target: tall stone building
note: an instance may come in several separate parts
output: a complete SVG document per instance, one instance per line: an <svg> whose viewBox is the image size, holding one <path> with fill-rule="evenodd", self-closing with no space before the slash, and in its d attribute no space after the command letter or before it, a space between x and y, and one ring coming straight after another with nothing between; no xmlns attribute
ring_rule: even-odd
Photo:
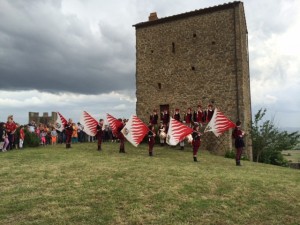
<svg viewBox="0 0 300 225"><path fill-rule="evenodd" d="M136 93L137 101L136 106L137 116L148 123L150 113L155 109L161 112L166 108L171 112L178 107L183 114L189 106L195 111L199 103L205 108L210 102L233 121L241 120L246 133L251 122L251 105L249 72L248 49L247 29L243 3L238 1L163 18L158 18L156 13L151 13L148 21L135 24L136 32ZM202 148L221 154L234 148L230 132L227 132L217 139L210 133L204 133ZM251 140L248 134L246 138L246 154L252 160L252 147Z"/></svg>

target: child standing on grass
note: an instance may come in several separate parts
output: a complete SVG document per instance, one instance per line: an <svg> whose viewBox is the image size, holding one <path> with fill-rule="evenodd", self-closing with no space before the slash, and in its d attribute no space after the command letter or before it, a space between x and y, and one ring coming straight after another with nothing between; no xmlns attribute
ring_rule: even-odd
<svg viewBox="0 0 300 225"><path fill-rule="evenodd" d="M46 144L46 139L47 133L43 128L40 132L41 145L45 146Z"/></svg>
<svg viewBox="0 0 300 225"><path fill-rule="evenodd" d="M19 147L21 150L23 147L23 145L25 137L24 127L22 126L20 126L20 131L18 132L20 132Z"/></svg>
<svg viewBox="0 0 300 225"><path fill-rule="evenodd" d="M9 146L9 141L8 136L6 130L6 124L3 124L3 134L2 136L4 144L3 143L2 151L5 152L7 151L7 147Z"/></svg>
<svg viewBox="0 0 300 225"><path fill-rule="evenodd" d="M55 128L53 126L51 133L51 143L52 145L56 145L57 141L57 133Z"/></svg>

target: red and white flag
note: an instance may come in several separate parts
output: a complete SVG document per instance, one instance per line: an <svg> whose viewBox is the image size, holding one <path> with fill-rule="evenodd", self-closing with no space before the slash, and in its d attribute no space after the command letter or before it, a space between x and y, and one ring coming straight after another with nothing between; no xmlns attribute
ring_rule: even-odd
<svg viewBox="0 0 300 225"><path fill-rule="evenodd" d="M58 112L57 113L57 119L54 125L55 129L61 132L63 131L66 124L68 123L66 119Z"/></svg>
<svg viewBox="0 0 300 225"><path fill-rule="evenodd" d="M83 126L83 131L90 136L95 136L97 132L97 124L98 124L97 120L88 113L85 111L84 110L80 118L80 122Z"/></svg>
<svg viewBox="0 0 300 225"><path fill-rule="evenodd" d="M138 146L145 136L149 131L149 129L137 116L133 115L132 115L130 119L127 122L125 126L121 131L125 137L130 143L136 147Z"/></svg>
<svg viewBox="0 0 300 225"><path fill-rule="evenodd" d="M168 130L166 142L170 145L176 145L181 141L187 136L193 132L193 129L172 118L170 117L169 127Z"/></svg>
<svg viewBox="0 0 300 225"><path fill-rule="evenodd" d="M121 121L120 121L114 117L107 113L107 120L112 130L112 133L116 136L118 133L118 129L123 125Z"/></svg>
<svg viewBox="0 0 300 225"><path fill-rule="evenodd" d="M237 126L230 120L220 111L217 110L217 108L215 108L214 113L211 120L210 121L207 125L204 131L204 132L208 132L210 131L212 132L218 137L226 131L231 128L233 128Z"/></svg>

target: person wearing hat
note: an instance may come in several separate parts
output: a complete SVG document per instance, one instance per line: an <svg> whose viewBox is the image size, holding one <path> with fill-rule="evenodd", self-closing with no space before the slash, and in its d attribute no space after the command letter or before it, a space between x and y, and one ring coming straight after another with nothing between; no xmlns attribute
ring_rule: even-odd
<svg viewBox="0 0 300 225"><path fill-rule="evenodd" d="M165 108L161 116L161 120L162 120L164 125L167 126L168 126L169 120L170 120L170 116L168 110L166 109Z"/></svg>
<svg viewBox="0 0 300 225"><path fill-rule="evenodd" d="M96 131L97 131L96 135L98 142L98 149L96 150L100 151L102 150L101 145L102 143L103 129L104 120L102 119L100 119L99 122L96 127Z"/></svg>
<svg viewBox="0 0 300 225"><path fill-rule="evenodd" d="M245 146L245 144L243 138L245 134L244 131L241 130L241 121L237 121L236 124L236 126L232 133L232 138L235 139L236 157L236 166L241 166L240 162L242 153Z"/></svg>
<svg viewBox="0 0 300 225"><path fill-rule="evenodd" d="M17 127L17 126L13 119L13 115L9 115L7 119L6 128L6 132L8 136L9 145L8 148L10 150L12 150L14 146L14 141L15 135L14 135L16 131Z"/></svg>
<svg viewBox="0 0 300 225"><path fill-rule="evenodd" d="M185 122L187 123L185 124L189 127L191 127L192 123L192 115L191 108L188 108L186 113L184 117Z"/></svg>
<svg viewBox="0 0 300 225"><path fill-rule="evenodd" d="M174 119L178 121L180 121L180 111L177 107L177 110L176 108L173 116L173 120Z"/></svg>
<svg viewBox="0 0 300 225"><path fill-rule="evenodd" d="M214 113L213 105L212 104L208 104L207 110L205 112L205 119L206 123L209 123L212 118L212 117Z"/></svg>
<svg viewBox="0 0 300 225"><path fill-rule="evenodd" d="M193 156L194 162L195 162L199 161L197 159L197 155L201 142L201 138L200 140L201 134L199 130L199 124L197 123L195 123L193 129L192 137L193 139L192 143L193 149Z"/></svg>
<svg viewBox="0 0 300 225"><path fill-rule="evenodd" d="M158 122L158 116L157 111L158 110L154 109L152 115L151 113L149 123L154 126L157 126Z"/></svg>
<svg viewBox="0 0 300 225"><path fill-rule="evenodd" d="M201 123L205 122L204 113L202 109L202 106L200 105L197 106L197 111L194 111L193 118L194 121L200 124L203 124Z"/></svg>

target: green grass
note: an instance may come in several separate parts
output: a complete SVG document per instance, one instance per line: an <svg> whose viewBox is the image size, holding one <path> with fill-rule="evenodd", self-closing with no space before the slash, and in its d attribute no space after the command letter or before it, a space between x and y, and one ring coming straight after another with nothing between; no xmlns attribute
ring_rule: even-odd
<svg viewBox="0 0 300 225"><path fill-rule="evenodd" d="M180 151L172 148L155 146L155 157L149 157L147 153L147 145L141 145L137 149L126 143L127 154L118 154L118 143L104 143L102 152L96 151L96 143L73 145L72 150L67 150L62 146L17 150L5 153L0 153L0 179L1 183L0 194L0 224L39 224L169 224L254 224L258 225L279 224L300 224L300 171L291 169L243 161L243 167L236 167L234 160L212 155L207 152L200 152L199 157L199 163L193 163L191 149Z"/></svg>
<svg viewBox="0 0 300 225"><path fill-rule="evenodd" d="M300 162L300 150L284 150L286 151L282 151L282 153L285 159L286 159L291 162L296 163Z"/></svg>

